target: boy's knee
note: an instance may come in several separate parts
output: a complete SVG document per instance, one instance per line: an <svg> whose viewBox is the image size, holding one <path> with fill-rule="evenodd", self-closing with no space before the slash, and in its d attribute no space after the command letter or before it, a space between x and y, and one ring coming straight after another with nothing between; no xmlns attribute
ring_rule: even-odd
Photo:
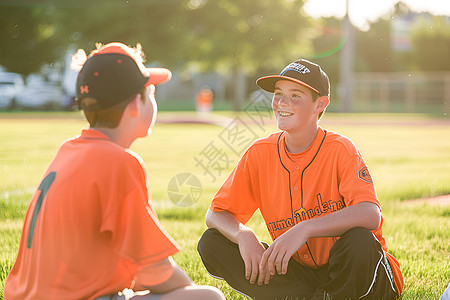
<svg viewBox="0 0 450 300"><path fill-rule="evenodd" d="M197 250L200 255L202 258L209 255L214 253L214 248L217 246L218 232L216 229L212 229L210 228L205 231L199 241L197 246Z"/></svg>
<svg viewBox="0 0 450 300"><path fill-rule="evenodd" d="M161 294L157 295L161 298L156 298L154 299L166 300L176 300L180 299L187 300L225 300L223 293L218 289L214 287L208 286L203 286L191 285L174 290L165 294ZM136 300L140 299L144 300L145 299L152 299L154 298L146 298L145 297L139 298L134 297L130 299Z"/></svg>
<svg viewBox="0 0 450 300"><path fill-rule="evenodd" d="M201 289L201 299L216 300L225 300L225 298L222 292L217 288L210 286L202 286Z"/></svg>
<svg viewBox="0 0 450 300"><path fill-rule="evenodd" d="M361 227L355 227L346 232L342 237L346 237L351 239L360 240L365 240L369 239L374 238L373 234L372 233L369 229Z"/></svg>
<svg viewBox="0 0 450 300"><path fill-rule="evenodd" d="M350 253L352 253L352 256L357 257L359 256L364 257L369 253L381 251L381 245L371 231L365 228L357 227L351 229L344 234L339 240Z"/></svg>
<svg viewBox="0 0 450 300"><path fill-rule="evenodd" d="M342 237L348 239L352 243L365 243L370 242L375 238L371 231L366 228L359 227L355 227L347 231Z"/></svg>

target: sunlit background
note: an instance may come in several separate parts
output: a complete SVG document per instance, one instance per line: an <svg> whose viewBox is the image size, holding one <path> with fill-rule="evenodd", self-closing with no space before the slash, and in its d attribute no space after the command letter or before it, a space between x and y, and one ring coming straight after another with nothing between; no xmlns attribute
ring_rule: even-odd
<svg viewBox="0 0 450 300"><path fill-rule="evenodd" d="M196 283L217 286L229 299L244 300L226 284L207 275L196 249L198 240L205 229L204 216L212 198L248 146L255 140L278 130L271 109L271 95L259 91L254 81L261 75L277 74L289 63L299 58L306 58L320 64L331 79L331 103L321 123L326 129L349 136L357 144L375 179L384 219L383 230L391 252L399 261L406 282L401 300L438 299L449 284L450 272L450 205L450 56L450 0L275 0L0 0L0 300L2 299L5 280L16 259L25 212L42 175L62 142L88 125L80 112L73 112L76 72L70 68L71 56L80 48L89 53L97 43L120 41L132 46L141 42L148 66L163 66L172 69L173 80L157 87L156 96L159 108L158 124L149 138L139 140L132 147L143 159L149 171L149 186L155 208L164 227L184 249L174 259ZM264 240L271 240L259 214L248 225ZM180 201L193 185L200 200L187 208L194 201ZM198 177L202 187L199 195L199 184L178 184L184 178L192 178L192 174Z"/></svg>
<svg viewBox="0 0 450 300"><path fill-rule="evenodd" d="M382 0L378 1L356 0L351 0L348 9L350 18L353 24L359 28L366 30L370 29L370 24L376 22L379 18L383 18L387 19L395 16L395 5L401 1L395 0ZM342 18L346 13L346 0L310 0L305 2L304 9L309 16L316 18L325 17L335 17ZM403 3L410 9L412 13L427 13L434 15L450 16L450 1L432 0L427 1L419 0L404 0Z"/></svg>
<svg viewBox="0 0 450 300"><path fill-rule="evenodd" d="M0 6L0 110L53 110L72 109L76 73L69 68L71 55L80 47L89 53L97 42L121 41L132 46L141 43L146 54L148 65L169 67L175 74L172 81L158 88L157 96L161 110L195 110L195 96L202 87L208 86L214 94L214 110L241 110L247 103L263 98L254 82L261 75L276 74L288 63L299 58L305 58L321 64L331 78L332 90L330 111L347 112L424 112L448 115L450 103L450 2L439 0L405 0L401 2L394 0L261 0L257 1L207 0L59 0L1 0Z"/></svg>

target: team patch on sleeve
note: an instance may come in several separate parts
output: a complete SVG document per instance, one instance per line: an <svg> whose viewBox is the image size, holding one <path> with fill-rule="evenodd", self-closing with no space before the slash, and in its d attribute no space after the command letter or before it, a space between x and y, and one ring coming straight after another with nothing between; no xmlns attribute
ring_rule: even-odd
<svg viewBox="0 0 450 300"><path fill-rule="evenodd" d="M358 177L364 181L371 183L373 183L372 178L368 169L367 166L365 166L361 168L358 173Z"/></svg>

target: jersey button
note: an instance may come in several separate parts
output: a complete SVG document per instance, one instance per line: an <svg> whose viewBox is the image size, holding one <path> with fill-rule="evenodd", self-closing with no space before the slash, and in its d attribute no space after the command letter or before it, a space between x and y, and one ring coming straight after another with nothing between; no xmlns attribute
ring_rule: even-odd
<svg viewBox="0 0 450 300"><path fill-rule="evenodd" d="M299 168L299 166L295 166L295 169L298 170Z"/></svg>
<svg viewBox="0 0 450 300"><path fill-rule="evenodd" d="M309 259L309 255L308 254L304 254L304 259Z"/></svg>
<svg viewBox="0 0 450 300"><path fill-rule="evenodd" d="M298 186L294 186L294 190L298 190Z"/></svg>

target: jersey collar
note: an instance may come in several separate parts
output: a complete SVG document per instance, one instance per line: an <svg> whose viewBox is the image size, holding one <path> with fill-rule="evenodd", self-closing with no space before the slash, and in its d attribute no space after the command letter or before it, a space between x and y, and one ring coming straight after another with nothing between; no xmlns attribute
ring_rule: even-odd
<svg viewBox="0 0 450 300"><path fill-rule="evenodd" d="M90 128L88 129L83 129L80 136L81 139L98 140L107 140L111 141L111 139L107 136L101 132L97 130Z"/></svg>
<svg viewBox="0 0 450 300"><path fill-rule="evenodd" d="M316 136L313 141L309 148L302 152L297 154L292 154L287 152L285 142L285 134L281 133L280 141L278 146L279 150L280 159L283 165L289 169L293 168L300 165L308 165L315 157L319 151L326 133L326 131L319 127Z"/></svg>

